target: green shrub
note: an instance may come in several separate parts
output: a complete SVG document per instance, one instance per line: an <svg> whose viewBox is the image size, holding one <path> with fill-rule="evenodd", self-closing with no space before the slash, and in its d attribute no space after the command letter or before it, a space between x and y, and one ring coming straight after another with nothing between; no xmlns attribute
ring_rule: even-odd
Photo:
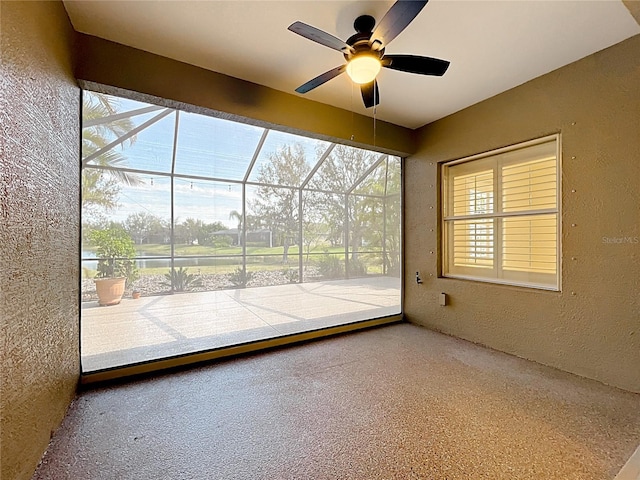
<svg viewBox="0 0 640 480"><path fill-rule="evenodd" d="M345 271L343 258L334 255L326 254L319 260L318 265L319 271L322 276L326 278L332 279L337 278L344 278L344 273Z"/></svg>
<svg viewBox="0 0 640 480"><path fill-rule="evenodd" d="M231 246L233 241L232 237L226 235L222 235L220 236L213 236L210 244L216 248L227 248Z"/></svg>
<svg viewBox="0 0 640 480"><path fill-rule="evenodd" d="M290 283L297 283L299 279L299 270L297 269L290 268L286 268L282 270L282 273L285 279Z"/></svg>
<svg viewBox="0 0 640 480"><path fill-rule="evenodd" d="M365 263L361 260L357 258L356 259L350 258L348 264L349 277L359 277L366 276L367 272L367 267Z"/></svg>
<svg viewBox="0 0 640 480"><path fill-rule="evenodd" d="M237 267L235 271L229 274L229 279L234 286L239 287L246 287L251 280L253 276L253 272L246 271L241 267Z"/></svg>
<svg viewBox="0 0 640 480"><path fill-rule="evenodd" d="M124 229L117 227L107 229L91 231L89 235L91 243L96 247L96 256L98 259L96 278L123 277L127 277L127 284L136 280L138 276L137 268L134 259L136 252L133 241L127 232Z"/></svg>
<svg viewBox="0 0 640 480"><path fill-rule="evenodd" d="M179 269L170 269L168 273L164 275L167 281L161 284L165 286L173 287L174 291L181 292L187 291L195 287L202 287L202 280L194 274L189 274L187 268L180 267Z"/></svg>

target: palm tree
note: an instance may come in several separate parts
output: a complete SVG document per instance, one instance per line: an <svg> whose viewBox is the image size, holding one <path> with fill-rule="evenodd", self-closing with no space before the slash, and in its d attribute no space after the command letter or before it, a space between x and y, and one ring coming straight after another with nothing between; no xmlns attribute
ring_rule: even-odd
<svg viewBox="0 0 640 480"><path fill-rule="evenodd" d="M117 180L108 175L104 175L104 171L95 169L85 169L82 175L82 206L86 214L90 210L96 207L101 207L109 210L117 207L117 199L119 191L119 184Z"/></svg>
<svg viewBox="0 0 640 480"><path fill-rule="evenodd" d="M119 170L85 169L83 173L82 188L82 208L95 207L114 208L117 204L117 196L119 192L118 184L136 185L143 182L139 176ZM86 158L107 146L113 139L121 137L129 132L135 127L131 119L127 117L105 122L94 122L88 127L82 129L82 158ZM103 119L118 113L116 99L105 94L85 91L83 97L83 123ZM122 154L110 148L96 157L90 164L95 165L113 167L121 167L126 166L127 160ZM127 141L127 145L132 145L137 138L134 134Z"/></svg>
<svg viewBox="0 0 640 480"><path fill-rule="evenodd" d="M235 219L238 223L238 245L242 247L242 226L243 218L241 213L236 210L232 210L229 214L229 219L231 220Z"/></svg>

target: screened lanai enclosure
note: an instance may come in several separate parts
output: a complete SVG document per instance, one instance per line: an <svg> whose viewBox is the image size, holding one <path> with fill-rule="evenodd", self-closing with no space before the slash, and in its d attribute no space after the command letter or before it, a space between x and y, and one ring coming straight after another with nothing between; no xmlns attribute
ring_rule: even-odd
<svg viewBox="0 0 640 480"><path fill-rule="evenodd" d="M399 157L247 124L84 90L82 120L82 360L84 372L94 371L398 314L401 310L401 161ZM95 280L114 276L127 278L123 298L111 306L99 306Z"/></svg>

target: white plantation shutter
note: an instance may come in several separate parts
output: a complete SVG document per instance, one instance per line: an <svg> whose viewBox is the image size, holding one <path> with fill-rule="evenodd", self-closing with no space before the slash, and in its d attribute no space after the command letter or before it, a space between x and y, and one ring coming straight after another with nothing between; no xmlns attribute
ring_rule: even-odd
<svg viewBox="0 0 640 480"><path fill-rule="evenodd" d="M454 216L459 216L476 214L489 213L493 211L493 171L489 170L472 174L459 176L453 178L453 212Z"/></svg>
<svg viewBox="0 0 640 480"><path fill-rule="evenodd" d="M556 233L556 214L547 215L503 218L503 268L516 270L555 273L557 240Z"/></svg>
<svg viewBox="0 0 640 480"><path fill-rule="evenodd" d="M544 144L536 148L541 159L503 165L501 169L502 201L502 212L511 212L546 209L555 209L557 200L557 162L555 150L555 145ZM548 149L554 147L553 153L541 151L541 147Z"/></svg>
<svg viewBox="0 0 640 480"><path fill-rule="evenodd" d="M557 289L559 256L558 239L559 226L558 205L559 178L558 169L558 137L554 136L534 142L467 160L445 164L443 168L443 223L444 242L443 275L450 276Z"/></svg>
<svg viewBox="0 0 640 480"><path fill-rule="evenodd" d="M451 235L453 242L453 261L454 265L460 267L493 268L494 248L493 250L494 236L494 223L493 219L480 219L476 220L461 220L450 223Z"/></svg>

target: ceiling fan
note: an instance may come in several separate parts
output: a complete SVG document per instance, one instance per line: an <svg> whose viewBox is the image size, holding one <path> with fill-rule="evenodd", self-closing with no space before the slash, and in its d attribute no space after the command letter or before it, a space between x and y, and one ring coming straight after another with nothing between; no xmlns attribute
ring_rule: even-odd
<svg viewBox="0 0 640 480"><path fill-rule="evenodd" d="M297 88L296 92L304 94L334 78L346 71L352 80L360 86L363 99L366 109L379 104L379 93L376 77L382 67L421 75L442 76L451 62L435 58L411 55L385 55L385 47L404 30L421 11L428 1L398 0L387 12L376 27L374 17L367 15L358 16L354 22L355 34L345 41L307 24L298 21L288 26L289 30L315 42L343 53L347 63L332 69L316 77Z"/></svg>

